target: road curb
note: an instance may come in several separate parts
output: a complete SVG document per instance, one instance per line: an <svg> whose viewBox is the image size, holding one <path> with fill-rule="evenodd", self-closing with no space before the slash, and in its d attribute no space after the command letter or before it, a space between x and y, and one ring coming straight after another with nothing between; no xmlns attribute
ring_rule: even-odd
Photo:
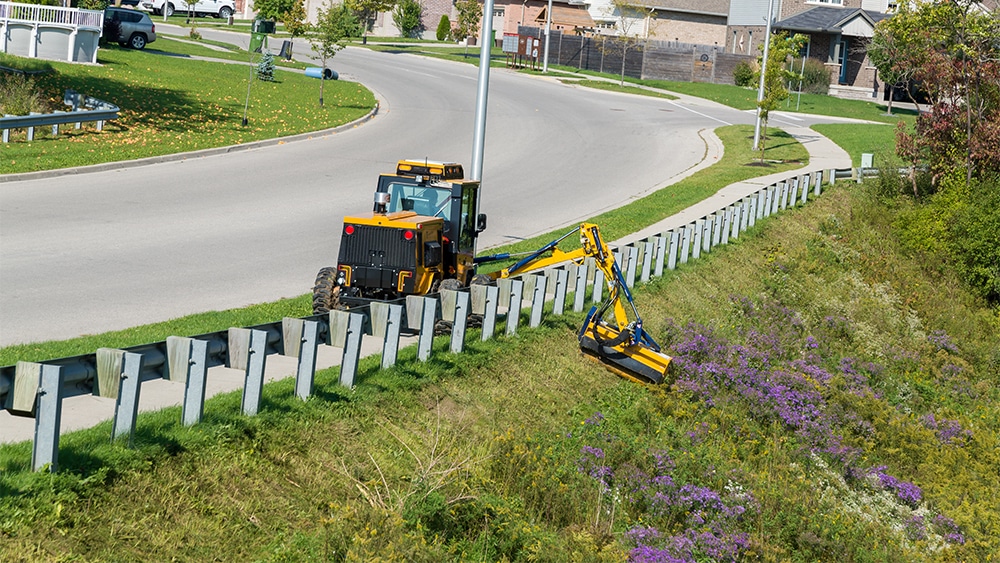
<svg viewBox="0 0 1000 563"><path fill-rule="evenodd" d="M381 105L377 100L375 107L366 115L351 122L329 129L261 140L235 145L205 149L195 151L150 157L133 160L113 162L77 167L34 172L0 175L0 184L4 183L69 176L140 167L155 164L226 154L324 137L353 129L375 118Z"/></svg>

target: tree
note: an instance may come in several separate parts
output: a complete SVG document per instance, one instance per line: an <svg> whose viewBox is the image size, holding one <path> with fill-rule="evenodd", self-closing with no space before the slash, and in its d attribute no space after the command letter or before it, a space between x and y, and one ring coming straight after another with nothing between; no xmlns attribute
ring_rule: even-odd
<svg viewBox="0 0 1000 563"><path fill-rule="evenodd" d="M295 5L298 0L255 0L253 5L259 18L278 21L283 19L283 15L293 10Z"/></svg>
<svg viewBox="0 0 1000 563"><path fill-rule="evenodd" d="M931 109L918 115L914 133L901 129L898 138L898 151L913 164L926 163L931 171L934 184L939 185L964 181L965 189L970 187L973 176L1000 168L1000 15L982 11L974 0L952 0L948 2L902 2L898 14L876 27L874 42L896 47L888 56L876 52L876 67L891 72L906 69L927 94Z"/></svg>
<svg viewBox="0 0 1000 563"><path fill-rule="evenodd" d="M787 60L798 55L808 40L806 36L799 34L790 37L782 31L771 36L768 53L768 62L764 76L764 97L758 104L762 125L760 148L761 154L760 159L763 164L766 144L766 131L769 112L779 107L780 102L785 100L789 94L785 86L788 81L798 78L798 74L791 71L785 66ZM758 61L758 66L763 66L762 55ZM757 74L758 83L760 76L760 70ZM763 45L761 49L763 56Z"/></svg>
<svg viewBox="0 0 1000 563"><path fill-rule="evenodd" d="M483 9L478 0L456 0L455 5L457 16L456 26L452 31L453 39L459 41L466 40L468 37L478 35Z"/></svg>
<svg viewBox="0 0 1000 563"><path fill-rule="evenodd" d="M360 15L363 28L363 43L367 43L367 35L371 28L375 17L378 13L392 10L396 4L397 0L346 0L345 4Z"/></svg>
<svg viewBox="0 0 1000 563"><path fill-rule="evenodd" d="M451 25L449 17L443 13L439 22L436 32L436 37L438 41L443 41L448 38L451 32Z"/></svg>
<svg viewBox="0 0 1000 563"><path fill-rule="evenodd" d="M335 56L337 52L345 47L345 36L343 31L341 9L328 0L327 4L318 11L317 21L313 28L315 32L310 39L310 43L319 57L323 69L327 68L327 61ZM320 92L319 105L323 106L323 95L325 79L321 75L320 80Z"/></svg>
<svg viewBox="0 0 1000 563"><path fill-rule="evenodd" d="M285 24L285 29L293 38L301 36L310 28L306 21L307 15L304 6L304 0L295 0L291 8L281 15L281 21Z"/></svg>
<svg viewBox="0 0 1000 563"><path fill-rule="evenodd" d="M258 80L272 82L274 81L274 74L275 66L273 53L265 49L263 55L257 66L256 73Z"/></svg>
<svg viewBox="0 0 1000 563"><path fill-rule="evenodd" d="M617 18L617 25L619 33L615 44L621 47L620 87L624 85L624 79L627 55L631 51L639 49L648 38L648 33L639 33L643 22L653 14L653 9L637 3L633 0L611 0L608 10L608 14Z"/></svg>
<svg viewBox="0 0 1000 563"><path fill-rule="evenodd" d="M415 37L425 29L423 25L422 18L424 8L422 4L416 0L399 0L393 10L393 19L400 31L402 37Z"/></svg>

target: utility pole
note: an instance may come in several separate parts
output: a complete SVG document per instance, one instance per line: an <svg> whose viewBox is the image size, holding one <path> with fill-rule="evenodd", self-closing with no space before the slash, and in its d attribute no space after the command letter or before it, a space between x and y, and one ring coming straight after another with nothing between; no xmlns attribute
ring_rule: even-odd
<svg viewBox="0 0 1000 563"><path fill-rule="evenodd" d="M481 181L483 164L488 90L492 42L493 18L494 0L485 0L482 22L481 44L478 81L475 128L473 143L474 142L471 166L471 180Z"/></svg>
<svg viewBox="0 0 1000 563"><path fill-rule="evenodd" d="M547 73L548 69L550 34L552 15L553 0L548 0L548 5L546 13L545 38L543 68L543 73Z"/></svg>
<svg viewBox="0 0 1000 563"><path fill-rule="evenodd" d="M760 72L761 72L757 103L758 101L753 148L754 151L759 150L759 145L761 133L761 126L762 122L761 115L761 104L764 98L765 84L765 80L772 23L773 19L773 8L774 0L769 0L766 21L765 41Z"/></svg>

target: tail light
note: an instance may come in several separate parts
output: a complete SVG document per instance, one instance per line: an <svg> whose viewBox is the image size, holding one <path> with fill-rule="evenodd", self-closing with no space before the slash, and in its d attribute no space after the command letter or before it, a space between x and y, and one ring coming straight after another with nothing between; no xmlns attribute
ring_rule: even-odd
<svg viewBox="0 0 1000 563"><path fill-rule="evenodd" d="M353 235L355 232L355 226L349 224L344 226L344 233L347 235Z"/></svg>

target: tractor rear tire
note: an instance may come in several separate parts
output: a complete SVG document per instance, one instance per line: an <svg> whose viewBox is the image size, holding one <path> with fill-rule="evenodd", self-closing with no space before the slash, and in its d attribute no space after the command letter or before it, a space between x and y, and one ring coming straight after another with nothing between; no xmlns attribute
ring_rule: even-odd
<svg viewBox="0 0 1000 563"><path fill-rule="evenodd" d="M470 286L481 285L493 285L493 278L485 274L475 274L470 281ZM481 314L470 313L469 317L468 326L470 328L482 328L484 318Z"/></svg>
<svg viewBox="0 0 1000 563"><path fill-rule="evenodd" d="M340 293L340 287L334 283L337 270L332 267L324 267L318 272L313 290L313 314L319 314L328 313L329 311L341 308L339 299Z"/></svg>

